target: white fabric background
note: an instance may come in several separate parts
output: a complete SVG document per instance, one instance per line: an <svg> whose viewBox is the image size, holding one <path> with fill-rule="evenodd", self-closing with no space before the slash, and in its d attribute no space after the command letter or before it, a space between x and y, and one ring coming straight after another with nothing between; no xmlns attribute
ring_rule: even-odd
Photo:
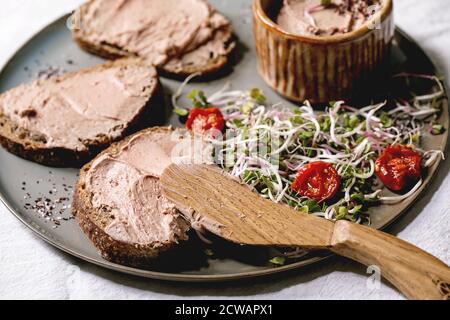
<svg viewBox="0 0 450 320"><path fill-rule="evenodd" d="M100 268L73 258L48 245L36 237L0 205L0 298L39 299L175 299L179 298L200 299L230 299L234 298L263 299L404 299L390 286L383 283L379 289L368 289L365 268L343 258L334 258L322 264L274 278L255 280L245 283L195 285L166 283L123 275ZM450 174L450 157L448 157L439 174L423 198L389 231L421 247L449 264L450 260ZM434 60L446 77L450 76L450 0L396 0L396 23L415 38ZM78 5L82 0L2 0L2 8L0 12L0 66L4 63L29 37L50 22Z"/></svg>

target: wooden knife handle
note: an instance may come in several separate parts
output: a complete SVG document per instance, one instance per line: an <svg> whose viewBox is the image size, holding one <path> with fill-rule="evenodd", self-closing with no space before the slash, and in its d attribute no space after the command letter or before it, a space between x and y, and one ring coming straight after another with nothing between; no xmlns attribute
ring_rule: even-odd
<svg viewBox="0 0 450 320"><path fill-rule="evenodd" d="M335 226L331 242L333 252L359 262L367 266L376 266L380 268L382 276L394 285L409 299L441 299L450 300L450 269L445 263L411 244L380 231L346 221L337 221Z"/></svg>

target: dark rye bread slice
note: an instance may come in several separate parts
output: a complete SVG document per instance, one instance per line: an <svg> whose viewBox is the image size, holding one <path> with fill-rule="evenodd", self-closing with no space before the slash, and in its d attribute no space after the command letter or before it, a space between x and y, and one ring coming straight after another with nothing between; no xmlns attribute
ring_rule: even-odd
<svg viewBox="0 0 450 320"><path fill-rule="evenodd" d="M123 59L111 62L77 71L20 86L0 95L0 144L10 152L23 158L45 165L57 167L80 167L113 143L141 129L162 123L167 116L164 106L162 87L153 68L135 59ZM66 80L76 76L87 74L95 74L111 68L130 70L137 69L148 77L152 85L146 88L142 88L145 99L138 111L127 123L112 129L114 137L106 132L100 133L93 138L86 139L82 141L84 147L80 149L68 148L61 146L51 146L47 144L48 137L36 131L31 131L20 126L3 112L2 105L5 101L6 94L14 94L15 90L21 94L35 84L39 83L40 88L45 88L47 84L62 83ZM62 119L68 128L70 127L70 119ZM39 106L35 106L36 110L30 111L39 113Z"/></svg>
<svg viewBox="0 0 450 320"><path fill-rule="evenodd" d="M232 55L236 46L236 40L231 23L215 30L210 40L200 45L185 52L180 56L176 56L170 59L164 64L156 67L161 75L166 77L180 79L195 73L199 74L198 79L205 79L212 78L226 68L232 60ZM81 25L72 29L72 34L75 41L82 49L93 54L103 58L113 60L126 57L137 57L136 53L130 52L123 48L107 41L103 41L100 43L92 42L87 35L88 30L83 27L83 17L86 16L95 0L89 0L78 8L75 13L79 20ZM211 52L211 48L217 49Z"/></svg>
<svg viewBox="0 0 450 320"><path fill-rule="evenodd" d="M94 173L90 170L96 170L96 161L100 161L106 157L118 157L123 148L131 149L130 144L136 137L142 138L151 137L168 137L175 131L169 127L156 127L144 130L119 142L112 145L106 150L99 154L97 158L83 167L80 172L80 176L75 189L74 197L72 207L72 212L81 228L105 259L119 264L137 267L147 267L153 263L155 258L166 252L168 250L178 245L180 241L187 240L188 223L180 216L176 216L173 221L179 229L177 237L174 237L174 241L152 241L148 243L135 243L114 237L107 233L107 226L114 222L115 218L112 213L112 203L102 205L95 208L93 199L99 194L90 186L89 175ZM108 180L114 179L116 173L110 173ZM160 161L159 157L153 161ZM164 223L164 221L159 222L154 223ZM113 192L109 190L106 192Z"/></svg>
<svg viewBox="0 0 450 320"><path fill-rule="evenodd" d="M174 58L168 61L162 68L158 68L159 72L164 76L174 78L185 78L190 75L195 74L199 74L199 79L207 79L219 74L229 66L233 59L232 55L236 46L235 37L231 25L222 29L216 30L214 36L211 40L192 51L184 54L183 56Z"/></svg>

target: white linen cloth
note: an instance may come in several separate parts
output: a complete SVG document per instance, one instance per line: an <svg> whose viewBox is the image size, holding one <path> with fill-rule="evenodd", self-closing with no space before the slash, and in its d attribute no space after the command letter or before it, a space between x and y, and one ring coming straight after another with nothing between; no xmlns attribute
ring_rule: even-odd
<svg viewBox="0 0 450 320"><path fill-rule="evenodd" d="M51 299L175 299L179 298L198 299L387 299L403 299L402 295L384 281L379 289L367 285L369 276L363 266L343 258L334 258L324 263L274 278L253 280L249 283L209 284L200 285L168 283L128 276L109 271L71 257L43 242L9 213L4 206L0 204L0 299L20 298ZM403 239L415 244L450 264L450 157L448 157L424 197L400 221L388 230ZM446 77L450 77L450 20L448 16L450 9L450 0L395 0L396 10L396 23L415 39L430 55ZM23 43L44 26L77 6L82 0L2 0L2 9L0 13L0 66L4 63Z"/></svg>

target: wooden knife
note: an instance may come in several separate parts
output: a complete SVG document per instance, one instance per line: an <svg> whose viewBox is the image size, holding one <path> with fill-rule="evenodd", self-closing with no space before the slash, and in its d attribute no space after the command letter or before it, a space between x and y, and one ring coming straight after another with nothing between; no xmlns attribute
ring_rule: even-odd
<svg viewBox="0 0 450 320"><path fill-rule="evenodd" d="M450 269L445 263L411 244L383 232L347 221L334 222L310 215L301 213L289 207L264 199L247 187L215 167L206 165L174 164L166 169L161 178L163 193L166 197L177 205L178 209L192 221L201 224L203 228L229 241L240 244L263 246L299 247L309 249L327 249L337 254L357 261L367 266L375 265L379 267L382 275L410 299L450 299Z"/></svg>

